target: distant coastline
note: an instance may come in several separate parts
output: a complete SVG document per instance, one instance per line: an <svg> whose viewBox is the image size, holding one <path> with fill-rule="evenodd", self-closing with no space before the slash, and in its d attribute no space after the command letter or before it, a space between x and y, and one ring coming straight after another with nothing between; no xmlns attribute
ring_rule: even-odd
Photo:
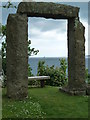
<svg viewBox="0 0 90 120"><path fill-rule="evenodd" d="M33 56L35 57L30 56L29 58L54 58L52 59L56 58L54 59L59 58L68 58L66 57L39 57Z"/></svg>
<svg viewBox="0 0 90 120"><path fill-rule="evenodd" d="M69 57L64 57L66 56L62 57L49 57L45 56L47 57L43 56L42 57L40 56L41 57L34 56L30 56L29 59L32 58L38 58L36 59L41 58L54 58L52 59L61 58L67 58ZM85 55L85 58L90 58L90 55Z"/></svg>
<svg viewBox="0 0 90 120"><path fill-rule="evenodd" d="M32 73L35 75L36 75L38 66L38 62L41 61L45 61L45 65L48 65L49 67L53 65L56 67L59 67L60 66L60 62L59 59L64 58L66 59L66 63L68 61L67 57L29 57L28 62L30 65L32 69ZM88 57L88 56L85 56L85 64L86 68L88 68L89 69L90 64L89 64L88 60L89 62ZM90 74L90 69L89 71ZM89 57L89 58L90 58L90 57Z"/></svg>

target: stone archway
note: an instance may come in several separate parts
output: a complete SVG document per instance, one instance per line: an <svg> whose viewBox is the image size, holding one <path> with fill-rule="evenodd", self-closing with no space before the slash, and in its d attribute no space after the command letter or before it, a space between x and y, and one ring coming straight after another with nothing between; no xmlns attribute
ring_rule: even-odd
<svg viewBox="0 0 90 120"><path fill-rule="evenodd" d="M23 2L19 4L18 9L16 14L10 14L7 21L7 95L12 98L19 99L25 98L28 94L27 90L28 86L28 58L27 47L28 41L27 43L28 35L28 17L40 17L58 19L67 19L68 21L68 67L68 85L67 87L62 89L62 90L72 94L85 94L86 89L85 82L85 39L84 35L85 29L81 22L79 20L79 15L78 17L79 9L80 8L76 7L70 6L48 2Z"/></svg>

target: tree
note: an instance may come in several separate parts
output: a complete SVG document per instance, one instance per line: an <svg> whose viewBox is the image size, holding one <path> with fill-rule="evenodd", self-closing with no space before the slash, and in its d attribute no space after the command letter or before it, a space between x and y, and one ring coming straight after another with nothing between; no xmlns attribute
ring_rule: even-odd
<svg viewBox="0 0 90 120"><path fill-rule="evenodd" d="M4 39L4 41L2 43L2 49L1 47L2 55L2 68L4 72L5 76L6 74L6 46L7 48L6 39L6 25L1 25L1 22L0 24L0 40ZM35 48L31 48L31 40L29 40L28 43L28 56L29 56L38 55L36 54L40 51L39 50L35 50ZM8 9L11 8L18 8L10 2L8 2L3 6L1 7L6 8ZM31 76L32 75L31 70L32 70L29 64L28 66L28 75Z"/></svg>
<svg viewBox="0 0 90 120"><path fill-rule="evenodd" d="M11 8L17 8L17 6L13 4L9 1L4 5L3 4L3 8L8 8L6 9Z"/></svg>
<svg viewBox="0 0 90 120"><path fill-rule="evenodd" d="M45 61L39 61L38 64L38 74L36 75L45 76L50 76L50 80L45 82L47 83L45 84L52 86L62 86L67 84L67 75L66 74L67 64L66 60L62 58L62 59L59 60L60 64L60 66L56 67L53 65L50 67L47 65L45 65Z"/></svg>

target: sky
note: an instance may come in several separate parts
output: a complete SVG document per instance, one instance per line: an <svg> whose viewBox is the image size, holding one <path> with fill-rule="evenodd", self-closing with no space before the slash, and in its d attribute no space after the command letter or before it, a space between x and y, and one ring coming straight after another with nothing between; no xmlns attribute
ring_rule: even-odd
<svg viewBox="0 0 90 120"><path fill-rule="evenodd" d="M28 19L28 39L32 40L31 41L31 47L39 50L39 53L35 56L32 57L67 57L68 50L67 47L67 20L60 19L60 20L51 19L39 18L31 17L29 18ZM66 4L74 6L80 7L80 11L79 16L80 16L80 20L83 24L85 27L85 40L86 38L85 47L85 54L88 55L88 3L86 2L64 2L60 4ZM7 21L7 18L9 13L16 13L16 9L15 9L9 8L11 9L2 9L2 24L5 25Z"/></svg>
<svg viewBox="0 0 90 120"><path fill-rule="evenodd" d="M30 2L28 1L32 1L43 2L41 1L46 2L62 2L62 0L22 0L23 1ZM63 2L89 2L89 0L63 0ZM16 0L12 0L14 1ZM17 0L17 1L18 1L19 0ZM20 0L20 1L21 1L21 0Z"/></svg>

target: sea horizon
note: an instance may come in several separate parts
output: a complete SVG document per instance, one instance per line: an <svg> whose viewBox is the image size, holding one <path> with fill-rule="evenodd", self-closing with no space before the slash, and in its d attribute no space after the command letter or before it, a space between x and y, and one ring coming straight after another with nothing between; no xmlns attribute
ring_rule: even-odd
<svg viewBox="0 0 90 120"><path fill-rule="evenodd" d="M37 74L38 62L41 61L45 61L45 65L48 65L50 68L53 64L55 67L60 67L60 63L59 59L65 58L67 63L69 62L67 60L69 59L66 57L29 57L28 62L29 63L31 68L32 68L32 72L35 76ZM90 57L86 56L85 57L85 66L88 70L90 74L90 70L87 68L90 68L90 63L88 62L90 59L89 60Z"/></svg>
<svg viewBox="0 0 90 120"><path fill-rule="evenodd" d="M29 58L69 58L66 56L60 56L56 57L52 56L51 57L45 56L39 56L41 57L35 56L29 56ZM90 58L90 55L85 55L85 58L88 58L86 57Z"/></svg>

